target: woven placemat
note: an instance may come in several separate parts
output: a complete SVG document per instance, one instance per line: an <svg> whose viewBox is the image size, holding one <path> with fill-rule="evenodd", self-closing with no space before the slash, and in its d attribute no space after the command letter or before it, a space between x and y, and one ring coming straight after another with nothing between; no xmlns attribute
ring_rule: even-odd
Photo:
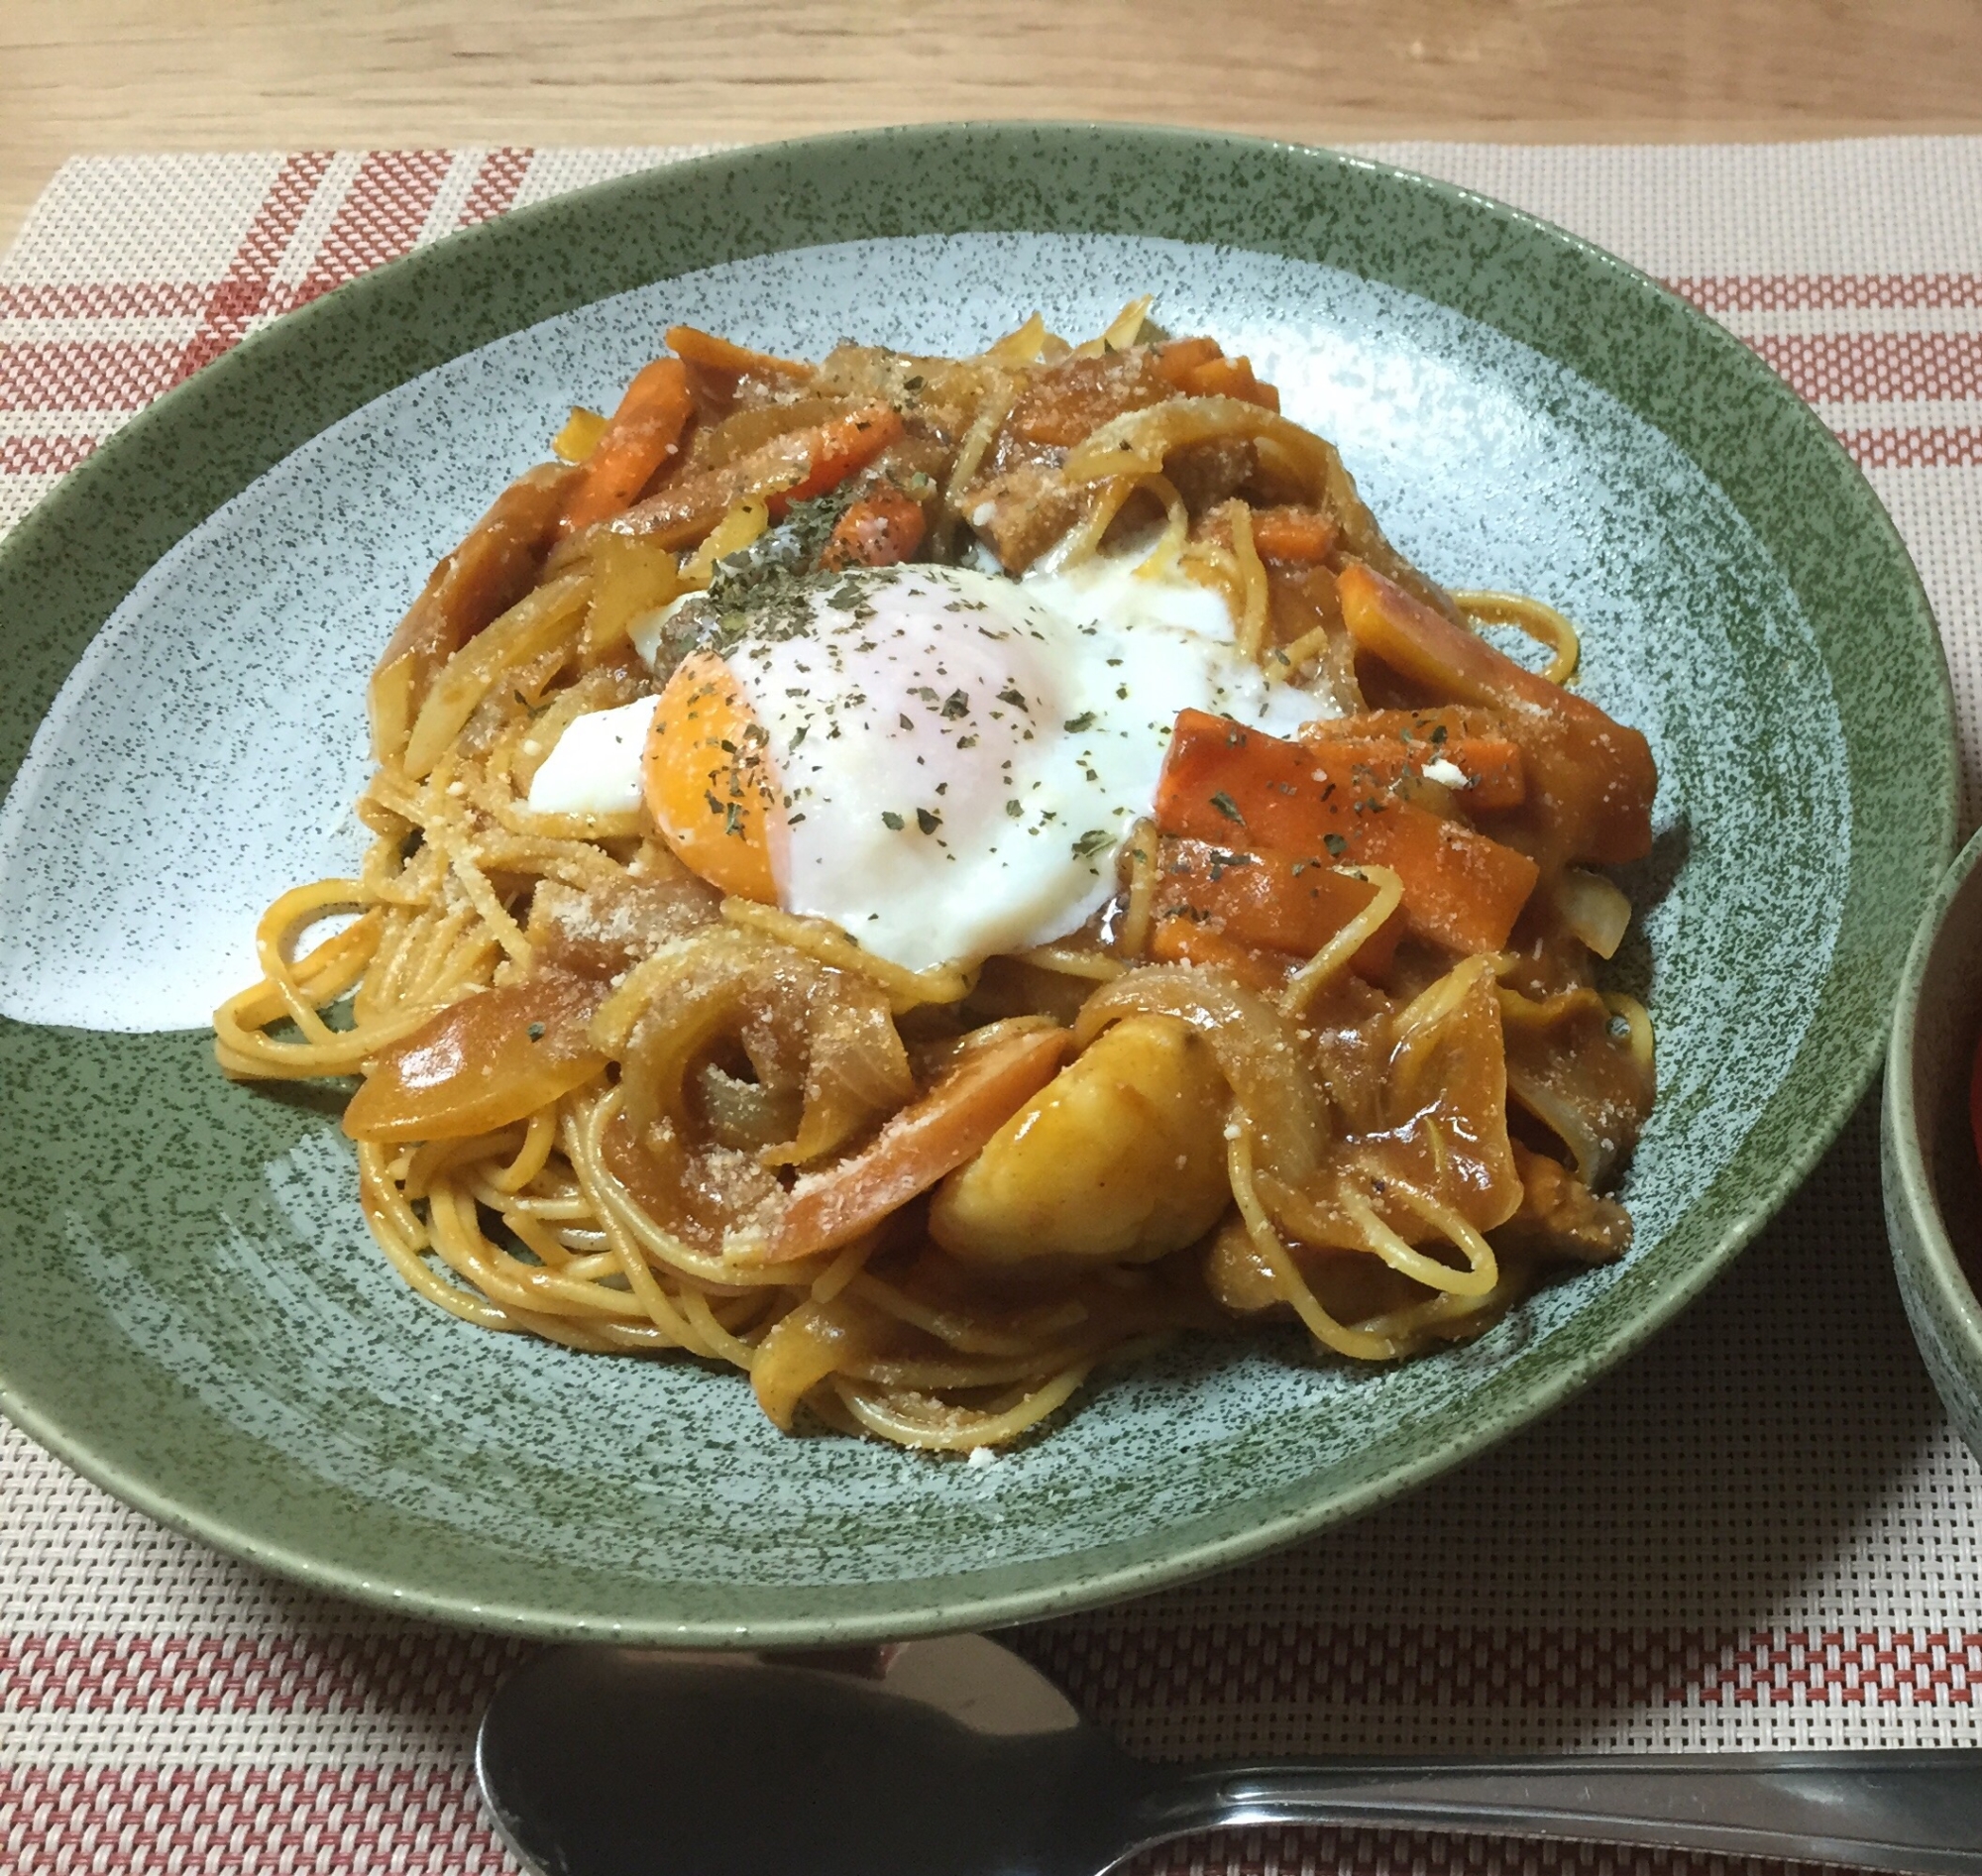
<svg viewBox="0 0 1982 1876"><path fill-rule="evenodd" d="M1869 1108L1772 1229L1681 1326L1550 1419L1451 1478L1341 1532L1176 1593L1020 1631L1012 1638L1136 1750L1170 1757L1393 1748L1464 1751L1982 1744L1982 1471L1950 1433L1914 1355L1886 1262ZM521 1645L396 1620L267 1578L126 1510L0 1422L0 1867L9 1872L476 1872L513 1869L478 1815L468 1749L479 1708ZM1647 268L1745 337L1845 439L1897 519L1936 605L1956 681L1968 825L1982 801L1982 139L1714 148L1546 149L1414 145L1372 152L1545 214ZM62 169L0 266L0 530L129 416L256 327L368 268L487 216L684 152L468 150L86 160ZM1690 1858L1364 1832L1265 1831L1190 1843L1145 1858L1141 1871L1228 1876L1379 1868L1673 1870Z"/></svg>

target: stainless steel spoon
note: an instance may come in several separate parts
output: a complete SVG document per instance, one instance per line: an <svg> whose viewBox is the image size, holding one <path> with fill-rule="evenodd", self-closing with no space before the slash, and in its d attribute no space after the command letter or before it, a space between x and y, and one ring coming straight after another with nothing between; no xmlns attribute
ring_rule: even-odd
<svg viewBox="0 0 1982 1876"><path fill-rule="evenodd" d="M839 1655L672 1655L594 1647L551 1649L520 1666L496 1693L479 1731L477 1775L497 1827L523 1861L543 1876L1100 1876L1145 1846L1186 1832L1233 1825L1293 1824L1455 1830L1833 1862L1943 1876L1982 1876L1982 1750L1462 1761L1373 1759L1196 1768L1140 1763L1084 1721L1051 1682L985 1637L960 1636Z"/></svg>

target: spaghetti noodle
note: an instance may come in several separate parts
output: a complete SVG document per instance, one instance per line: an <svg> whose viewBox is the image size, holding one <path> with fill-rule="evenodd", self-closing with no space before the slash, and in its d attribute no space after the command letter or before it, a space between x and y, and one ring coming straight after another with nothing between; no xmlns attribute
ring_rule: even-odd
<svg viewBox="0 0 1982 1876"><path fill-rule="evenodd" d="M1331 446L1278 413L1277 393L1209 338L1164 338L1137 300L1099 338L1071 347L1036 317L973 359L927 358L853 345L807 365L679 327L610 417L583 410L436 571L386 647L369 692L377 768L358 809L374 839L358 874L285 892L257 930L261 978L215 1013L218 1063L239 1079L358 1076L347 1110L365 1218L393 1269L428 1301L469 1322L598 1353L683 1352L744 1371L768 1416L950 1452L1011 1442L1064 1405L1098 1368L1172 1336L1287 1313L1339 1357L1385 1361L1483 1331L1554 1268L1621 1256L1630 1221L1603 1195L1651 1107L1654 1071L1646 1012L1595 980L1630 911L1600 868L1646 851L1653 773L1643 739L1564 688L1578 655L1574 627L1540 603L1442 591L1388 545ZM824 914L795 884L805 822L838 809L797 751L841 736L829 698L796 730L772 710L768 660L806 655L864 672L889 629L950 644L1051 634L995 626L984 596L1114 579L1133 606L1216 607L1230 627L1211 649L1153 625L1124 658L1069 644L1115 691L1054 728L1023 687L922 686L895 732L950 762L996 734L1054 749L1105 794L1112 708L1159 652L1204 677L1206 708L1167 709L1155 797L1112 801L1113 825L1080 833L1008 778L1011 850L1044 854L1086 896L1068 925L943 955L887 933L894 888L873 887L875 929ZM940 877L976 826L946 783L860 826ZM630 794L553 799L546 779L642 722ZM1519 625L1554 654L1546 675L1503 657L1473 620Z"/></svg>

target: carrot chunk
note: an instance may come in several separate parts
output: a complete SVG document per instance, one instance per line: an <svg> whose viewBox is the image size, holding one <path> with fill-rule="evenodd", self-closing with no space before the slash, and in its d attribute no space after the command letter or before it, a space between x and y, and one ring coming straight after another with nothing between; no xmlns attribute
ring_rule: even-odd
<svg viewBox="0 0 1982 1876"><path fill-rule="evenodd" d="M1155 349L1154 362L1158 373L1178 391L1184 391L1190 375L1195 369L1222 357L1222 346L1210 336L1196 336L1164 342Z"/></svg>
<svg viewBox="0 0 1982 1876"><path fill-rule="evenodd" d="M1370 904L1379 889L1372 882L1339 870L1327 859L1254 844L1249 850L1191 838L1166 837L1160 841L1155 912L1157 921L1178 920L1239 943L1306 957L1319 950ZM1380 974L1389 965L1401 928L1400 915L1393 915L1357 952L1352 966L1366 976Z"/></svg>
<svg viewBox="0 0 1982 1876"><path fill-rule="evenodd" d="M1054 1075L1070 1040L1069 1032L1056 1028L1025 1029L964 1049L922 1098L890 1119L870 1145L847 1159L800 1179L763 1262L779 1262L845 1245L977 1153L998 1129Z"/></svg>
<svg viewBox="0 0 1982 1876"><path fill-rule="evenodd" d="M1334 521L1314 509L1297 506L1270 506L1254 509L1252 516L1253 544L1263 560L1313 565L1323 561L1339 540L1340 530Z"/></svg>
<svg viewBox="0 0 1982 1876"><path fill-rule="evenodd" d="M1642 857L1651 849L1650 814L1657 776L1644 734L1617 722L1596 706L1515 662L1362 564L1353 564L1337 576L1345 622L1357 646L1409 685L1441 701L1500 710L1505 734L1522 745L1529 795L1519 814L1520 828L1504 829L1546 865L1621 862Z"/></svg>
<svg viewBox="0 0 1982 1876"><path fill-rule="evenodd" d="M1176 913L1155 919L1149 938L1149 954L1155 961L1221 970L1247 988L1269 996L1279 992L1304 960L1294 953L1245 943L1185 914Z"/></svg>
<svg viewBox="0 0 1982 1876"><path fill-rule="evenodd" d="M769 497L772 514L780 518L790 503L816 497L837 487L849 476L871 463L887 446L902 437L904 426L899 412L886 403L877 403L829 420L779 443L797 442L804 452L803 469L796 482Z"/></svg>
<svg viewBox="0 0 1982 1876"><path fill-rule="evenodd" d="M1228 396L1252 403L1277 413L1279 408L1279 395L1274 386L1262 384L1255 375L1249 359L1215 358L1194 367L1184 375L1183 387L1188 395L1203 397Z"/></svg>
<svg viewBox="0 0 1982 1876"><path fill-rule="evenodd" d="M1314 719L1300 727L1300 740L1313 743L1333 741L1373 741L1397 738L1407 741L1445 741L1473 737L1492 737L1504 734L1504 717L1498 710L1451 705L1408 709L1374 709L1336 717Z"/></svg>
<svg viewBox="0 0 1982 1876"><path fill-rule="evenodd" d="M1459 802L1469 813L1516 807L1526 798L1526 770L1521 748L1486 712L1441 711L1366 713L1358 717L1304 725L1299 738L1315 752L1316 766L1342 785L1375 782L1388 787L1406 774L1422 776L1458 791Z"/></svg>
<svg viewBox="0 0 1982 1876"><path fill-rule="evenodd" d="M808 381L815 375L815 367L758 351L687 325L676 325L665 330L664 339L671 351L681 360L704 369L738 376Z"/></svg>
<svg viewBox="0 0 1982 1876"><path fill-rule="evenodd" d="M891 483L850 503L834 527L820 560L823 569L830 571L852 566L882 567L910 560L922 544L926 525L922 504Z"/></svg>
<svg viewBox="0 0 1982 1876"><path fill-rule="evenodd" d="M1464 953L1501 949L1540 873L1534 861L1516 850L1396 797L1371 776L1333 775L1320 749L1270 736L1202 713L1187 710L1179 715L1157 787L1155 816L1160 831L1204 840L1263 844L1287 852L1389 867L1402 881L1404 930Z"/></svg>
<svg viewBox="0 0 1982 1876"><path fill-rule="evenodd" d="M637 498L645 485L676 451L695 405L686 367L679 359L663 358L645 367L631 382L610 421L585 461L568 498L562 524L566 534L623 511Z"/></svg>
<svg viewBox="0 0 1982 1876"><path fill-rule="evenodd" d="M815 425L775 435L739 458L716 468L691 470L674 479L613 523L614 528L662 547L678 548L700 541L743 499L762 497L774 518L782 518L792 502L825 494L870 462L903 434L902 419L889 405L876 403Z"/></svg>

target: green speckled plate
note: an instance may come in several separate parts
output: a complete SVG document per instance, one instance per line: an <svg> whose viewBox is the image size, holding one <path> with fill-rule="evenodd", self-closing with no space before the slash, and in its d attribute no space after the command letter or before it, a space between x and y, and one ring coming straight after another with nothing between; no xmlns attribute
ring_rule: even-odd
<svg viewBox="0 0 1982 1876"><path fill-rule="evenodd" d="M1550 228L1455 189L1321 152L1154 130L1008 126L868 134L722 156L619 181L463 235L349 286L247 343L124 429L0 549L0 774L13 784L0 821L0 1407L78 1468L136 1505L254 1561L383 1604L534 1633L711 1644L826 1641L990 1623L1148 1590L1315 1529L1432 1477L1563 1399L1699 1294L1810 1166L1873 1070L1914 920L1949 847L1954 770L1945 670L1917 578L1875 497L1817 422L1745 348L1632 271ZM1658 1020L1663 1096L1626 1187L1640 1237L1626 1262L1549 1289L1473 1347L1381 1371L1319 1360L1291 1337L1188 1348L1111 1376L1046 1436L983 1470L836 1438L781 1439L734 1377L692 1366L607 1361L473 1331L414 1300L368 1242L329 1106L226 1085L212 1069L200 1015L250 970L246 931L271 891L349 860L357 834L341 810L362 779L361 677L422 572L578 401L606 402L676 318L803 356L848 333L936 350L974 346L1039 305L1059 330L1091 330L1143 289L1173 328L1216 330L1282 386L1290 412L1335 437L1400 545L1448 582L1536 592L1581 619L1589 693L1648 731L1663 770L1655 856L1627 882L1644 913L1619 967Z"/></svg>

